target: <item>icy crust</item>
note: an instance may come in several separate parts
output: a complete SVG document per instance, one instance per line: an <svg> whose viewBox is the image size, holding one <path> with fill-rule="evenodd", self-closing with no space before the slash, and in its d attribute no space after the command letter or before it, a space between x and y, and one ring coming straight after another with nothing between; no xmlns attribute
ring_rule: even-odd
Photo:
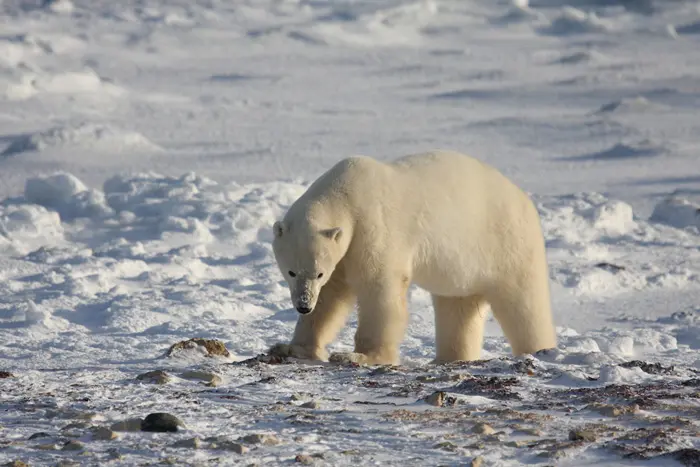
<svg viewBox="0 0 700 467"><path fill-rule="evenodd" d="M668 263L662 252L666 248L670 249L669 240L679 245L697 245L698 236L685 230L669 229L668 224L680 228L685 227L693 205L690 201L680 199L660 202L649 220L638 219L629 204L616 200L610 200L598 193L585 193L544 200L540 200L539 206L548 249L553 280L578 295L606 297L636 290L655 288L682 288L692 284L700 284L700 268L690 260L681 265ZM650 245L655 245L655 254L650 257L647 251Z"/></svg>
<svg viewBox="0 0 700 467"><path fill-rule="evenodd" d="M137 132L125 130L109 125L82 122L77 124L53 127L45 131L40 131L17 136L12 139L9 145L1 152L0 156L13 156L27 152L68 149L92 149L116 152L127 150L132 151L161 151L162 149Z"/></svg>
<svg viewBox="0 0 700 467"><path fill-rule="evenodd" d="M24 264L36 264L43 272L26 278L19 274L7 278L0 288L14 295L0 304L0 319L9 326L24 326L39 339L52 339L52 330L67 330L60 340L67 343L78 334L98 332L155 333L165 344L171 335L190 332L217 333L223 327L237 335L246 333L245 326L237 328L236 323L254 321L270 315L283 306L286 291L272 272L269 227L304 189L302 185L285 183L225 187L192 173L179 177L168 177L152 173L113 177L105 182L103 190L90 189L74 176L65 172L27 180L24 197L5 201L0 207L0 245L8 256L18 256ZM254 353L267 345L262 336L246 336L242 348ZM125 344L126 354L136 354L140 350ZM113 351L105 348L95 352L107 356ZM42 365L42 356L26 355ZM265 265L260 272L255 271L258 264Z"/></svg>
<svg viewBox="0 0 700 467"><path fill-rule="evenodd" d="M700 205L692 202L684 198L676 196L670 196L656 206L651 216L651 220L657 222L666 224L678 228L694 227L696 232L700 227Z"/></svg>

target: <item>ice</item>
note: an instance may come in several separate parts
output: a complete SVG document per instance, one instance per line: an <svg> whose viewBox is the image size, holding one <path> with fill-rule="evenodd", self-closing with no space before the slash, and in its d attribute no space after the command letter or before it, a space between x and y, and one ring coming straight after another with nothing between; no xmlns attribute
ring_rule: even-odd
<svg viewBox="0 0 700 467"><path fill-rule="evenodd" d="M700 228L700 205L693 203L687 199L676 196L670 196L656 205L651 217L652 221L663 223L679 228L692 227Z"/></svg>

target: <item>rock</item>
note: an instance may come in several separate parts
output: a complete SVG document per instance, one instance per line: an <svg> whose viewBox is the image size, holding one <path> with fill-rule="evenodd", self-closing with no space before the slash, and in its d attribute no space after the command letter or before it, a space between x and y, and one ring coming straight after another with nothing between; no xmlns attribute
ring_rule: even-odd
<svg viewBox="0 0 700 467"><path fill-rule="evenodd" d="M485 435L491 435L495 433L495 429L489 425L485 423L478 423L472 428L472 432L475 433Z"/></svg>
<svg viewBox="0 0 700 467"><path fill-rule="evenodd" d="M517 440L513 441L509 441L504 444L508 447L511 447L520 448L528 446L531 442L531 441L520 440Z"/></svg>
<svg viewBox="0 0 700 467"><path fill-rule="evenodd" d="M14 374L11 373L7 371L0 371L0 379L12 378L15 377ZM17 462L22 462L20 461L14 461ZM8 465L10 464L5 464Z"/></svg>
<svg viewBox="0 0 700 467"><path fill-rule="evenodd" d="M109 458L115 460L119 460L123 458L123 457L116 448L110 448L106 451L109 456Z"/></svg>
<svg viewBox="0 0 700 467"><path fill-rule="evenodd" d="M201 445L201 440L197 437L188 439L184 439L176 442L171 447L180 448L187 448L198 449Z"/></svg>
<svg viewBox="0 0 700 467"><path fill-rule="evenodd" d="M208 386L213 387L219 386L222 382L222 378L216 374L212 372L192 370L193 371L187 371L181 374L180 376L185 379L200 380L206 382Z"/></svg>
<svg viewBox="0 0 700 467"><path fill-rule="evenodd" d="M2 465L4 465L4 467L29 467L29 464L19 460L14 460L16 461L12 461Z"/></svg>
<svg viewBox="0 0 700 467"><path fill-rule="evenodd" d="M166 413L151 413L143 421L141 425L141 431L152 432L177 432L180 427L186 427L180 419L173 415Z"/></svg>
<svg viewBox="0 0 700 467"><path fill-rule="evenodd" d="M453 452L457 450L458 446L451 442L447 441L443 441L433 446L434 449L442 449Z"/></svg>
<svg viewBox="0 0 700 467"><path fill-rule="evenodd" d="M219 445L219 449L235 452L238 454L242 455L249 452L249 448L239 443L229 441L229 442Z"/></svg>
<svg viewBox="0 0 700 467"><path fill-rule="evenodd" d="M295 462L300 463L306 465L310 465L314 463L314 459L309 455L303 454L297 454L295 458Z"/></svg>
<svg viewBox="0 0 700 467"><path fill-rule="evenodd" d="M117 438L117 433L109 428L103 427L99 427L92 430L92 439L96 440L107 441L113 440Z"/></svg>
<svg viewBox="0 0 700 467"><path fill-rule="evenodd" d="M36 449L48 451L57 449L57 447L55 443L50 443L48 444L41 444L36 446L35 445Z"/></svg>
<svg viewBox="0 0 700 467"><path fill-rule="evenodd" d="M593 442L596 441L597 437L595 432L588 430L570 430L569 433L569 440L573 441L577 441L581 440L589 442Z"/></svg>
<svg viewBox="0 0 700 467"><path fill-rule="evenodd" d="M613 417L618 417L622 415L635 413L639 411L639 407L636 403L629 406L619 406L597 403L592 403L588 405L587 404L586 409L595 411L604 416Z"/></svg>
<svg viewBox="0 0 700 467"><path fill-rule="evenodd" d="M300 405L301 408L316 409L320 408L318 402L314 401L310 401Z"/></svg>
<svg viewBox="0 0 700 467"><path fill-rule="evenodd" d="M72 440L65 443L62 448L63 451L80 451L84 449L84 445L80 442L75 440Z"/></svg>
<svg viewBox="0 0 700 467"><path fill-rule="evenodd" d="M427 404L438 407L442 407L445 401L446 393L442 391L437 391L426 397L424 400Z"/></svg>
<svg viewBox="0 0 700 467"><path fill-rule="evenodd" d="M249 450L249 448L239 443L224 438L214 437L205 439L206 442L210 443L210 449L216 449L220 450L231 451L241 455L247 453Z"/></svg>
<svg viewBox="0 0 700 467"><path fill-rule="evenodd" d="M132 432L141 431L143 419L139 418L133 418L117 422L111 425L110 429L114 431L121 432Z"/></svg>
<svg viewBox="0 0 700 467"><path fill-rule="evenodd" d="M68 460L61 460L54 466L57 467L70 467L79 466L80 464L76 462Z"/></svg>
<svg viewBox="0 0 700 467"><path fill-rule="evenodd" d="M221 341L210 339L194 338L186 341L181 341L171 346L167 352L166 356L171 357L184 350L199 348L208 357L220 356L230 358L230 353Z"/></svg>
<svg viewBox="0 0 700 467"><path fill-rule="evenodd" d="M275 445L279 444L280 442L276 436L267 434L250 434L252 435L247 435L241 438L240 440L245 443L250 444Z"/></svg>
<svg viewBox="0 0 700 467"><path fill-rule="evenodd" d="M44 432L38 432L29 436L28 440L31 440L45 438L51 438L52 436L51 434Z"/></svg>
<svg viewBox="0 0 700 467"><path fill-rule="evenodd" d="M506 434L505 432L497 432L492 434L483 436L483 439L485 442L493 444L494 443L502 444L504 442Z"/></svg>
<svg viewBox="0 0 700 467"><path fill-rule="evenodd" d="M478 456L474 458L473 458L470 464L471 467L481 467L483 463L483 458L482 456Z"/></svg>
<svg viewBox="0 0 700 467"><path fill-rule="evenodd" d="M169 383L171 379L170 375L166 372L161 370L155 370L137 376L136 379L138 380L161 385Z"/></svg>

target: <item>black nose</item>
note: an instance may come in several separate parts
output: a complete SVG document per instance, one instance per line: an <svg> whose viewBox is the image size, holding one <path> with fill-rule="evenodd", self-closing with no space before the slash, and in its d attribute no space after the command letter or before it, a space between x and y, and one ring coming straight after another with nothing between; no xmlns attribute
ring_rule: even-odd
<svg viewBox="0 0 700 467"><path fill-rule="evenodd" d="M304 306L299 306L295 309L301 314L307 314L311 312L312 310L311 308Z"/></svg>

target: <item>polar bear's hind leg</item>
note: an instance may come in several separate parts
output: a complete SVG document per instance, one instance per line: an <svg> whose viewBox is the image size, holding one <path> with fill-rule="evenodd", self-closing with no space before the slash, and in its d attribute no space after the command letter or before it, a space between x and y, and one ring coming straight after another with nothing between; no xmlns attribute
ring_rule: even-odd
<svg viewBox="0 0 700 467"><path fill-rule="evenodd" d="M513 355L533 354L538 351L556 347L556 334L553 322L547 287L545 279L541 278L530 283L527 289L518 288L518 293L510 294L500 294L490 301L494 316L498 322L511 346Z"/></svg>

